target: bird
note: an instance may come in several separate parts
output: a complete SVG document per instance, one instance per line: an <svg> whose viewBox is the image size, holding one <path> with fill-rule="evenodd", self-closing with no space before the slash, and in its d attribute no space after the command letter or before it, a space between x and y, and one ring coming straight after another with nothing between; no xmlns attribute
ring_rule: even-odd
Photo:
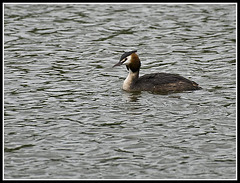
<svg viewBox="0 0 240 183"><path fill-rule="evenodd" d="M181 76L177 74L165 73L153 73L144 75L140 77L139 76L139 75L141 64L140 60L137 54L137 50L132 51L124 52L120 58L119 62L112 66L114 67L118 66L125 65L128 71L129 72L127 77L124 81L123 84L122 89L129 92L146 91L150 91L150 92L166 94L179 92L197 90L202 89L196 82L192 81Z"/></svg>

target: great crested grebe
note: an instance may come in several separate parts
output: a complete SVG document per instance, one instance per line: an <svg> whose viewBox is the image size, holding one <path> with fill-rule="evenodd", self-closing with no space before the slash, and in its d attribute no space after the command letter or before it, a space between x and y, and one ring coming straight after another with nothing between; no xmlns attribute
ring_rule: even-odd
<svg viewBox="0 0 240 183"><path fill-rule="evenodd" d="M163 73L159 73L147 74L143 76L139 77L139 73L141 64L140 60L137 54L136 55L137 50L133 51L127 52L125 52L121 57L119 62L112 67L123 65L123 64L126 65L127 69L129 73L123 84L123 90L130 91L128 92L135 91L148 91L162 93L169 93L185 91L196 90L201 89L202 88L198 86L198 84L193 81L191 81L177 74Z"/></svg>

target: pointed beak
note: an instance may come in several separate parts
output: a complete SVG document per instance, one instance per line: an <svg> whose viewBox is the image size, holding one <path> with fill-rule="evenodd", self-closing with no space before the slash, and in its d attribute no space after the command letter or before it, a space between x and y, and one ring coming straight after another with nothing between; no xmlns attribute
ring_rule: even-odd
<svg viewBox="0 0 240 183"><path fill-rule="evenodd" d="M122 65L123 64L120 60L118 63L113 66L113 67Z"/></svg>

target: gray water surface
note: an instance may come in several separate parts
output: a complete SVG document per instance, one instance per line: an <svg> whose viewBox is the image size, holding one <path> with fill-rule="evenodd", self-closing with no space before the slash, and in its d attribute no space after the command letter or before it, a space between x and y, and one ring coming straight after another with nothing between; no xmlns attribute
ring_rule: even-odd
<svg viewBox="0 0 240 183"><path fill-rule="evenodd" d="M4 4L4 179L236 179L236 4L41 4ZM127 93L120 88L127 74L126 67L111 68L125 51L130 51L137 48L142 64L141 75L156 72L177 73L198 83L203 89L198 91L159 95L147 92L135 93Z"/></svg>

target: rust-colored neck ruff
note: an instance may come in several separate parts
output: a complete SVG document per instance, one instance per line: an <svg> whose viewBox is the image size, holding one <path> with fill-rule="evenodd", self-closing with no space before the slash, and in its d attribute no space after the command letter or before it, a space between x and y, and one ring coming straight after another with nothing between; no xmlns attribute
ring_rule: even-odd
<svg viewBox="0 0 240 183"><path fill-rule="evenodd" d="M139 72L140 68L141 65L140 60L137 54L136 53L132 53L131 56L131 61L127 66L127 68L131 70L133 72Z"/></svg>

